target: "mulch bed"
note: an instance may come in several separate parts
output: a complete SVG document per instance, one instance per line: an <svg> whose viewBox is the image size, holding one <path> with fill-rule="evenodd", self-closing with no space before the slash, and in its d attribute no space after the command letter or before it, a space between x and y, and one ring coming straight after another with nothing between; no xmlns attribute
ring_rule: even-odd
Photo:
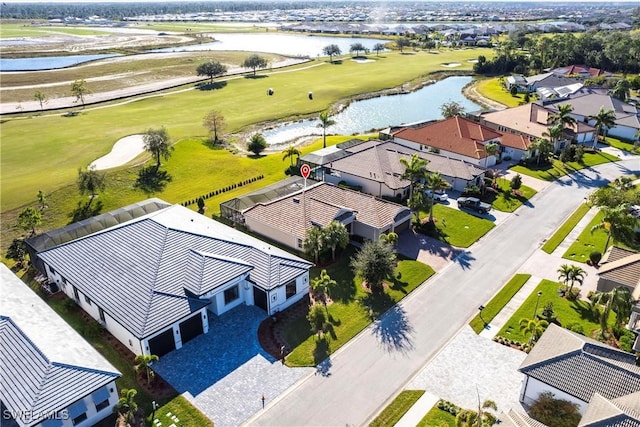
<svg viewBox="0 0 640 427"><path fill-rule="evenodd" d="M305 316L308 312L310 301L309 297L305 296L302 300L274 316L269 317L262 322L258 329L258 336L259 342L262 348L273 357L278 360L282 359L281 350L284 345L286 353L291 350L291 347L284 338L284 334L287 327L291 322Z"/></svg>

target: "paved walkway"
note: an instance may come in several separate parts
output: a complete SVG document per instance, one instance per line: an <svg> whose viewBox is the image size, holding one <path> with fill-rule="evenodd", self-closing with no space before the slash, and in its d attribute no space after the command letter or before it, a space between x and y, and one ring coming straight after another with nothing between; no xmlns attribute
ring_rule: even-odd
<svg viewBox="0 0 640 427"><path fill-rule="evenodd" d="M425 392L395 425L395 427L415 427L422 419L437 403L439 398L431 393Z"/></svg>

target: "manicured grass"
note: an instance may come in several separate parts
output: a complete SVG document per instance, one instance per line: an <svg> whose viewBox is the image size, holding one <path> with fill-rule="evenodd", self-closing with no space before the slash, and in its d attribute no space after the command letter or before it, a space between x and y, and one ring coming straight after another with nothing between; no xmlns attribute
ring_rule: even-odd
<svg viewBox="0 0 640 427"><path fill-rule="evenodd" d="M530 336L525 336L520 332L519 325L519 321L523 318L532 318L535 310L538 290L542 292L538 306L538 314L540 314L543 308L548 302L552 302L557 319L561 326L566 327L571 324L575 323L579 324L583 327L585 335L592 336L592 333L600 328L598 320L591 315L586 301L581 300L571 301L558 295L557 291L559 286L559 282L551 280L543 279L540 283L514 314L500 331L497 335L526 344ZM614 317L612 315L609 320L612 325Z"/></svg>
<svg viewBox="0 0 640 427"><path fill-rule="evenodd" d="M417 425L417 427L455 427L456 425L455 416L448 412L440 409L437 407L433 407Z"/></svg>
<svg viewBox="0 0 640 427"><path fill-rule="evenodd" d="M197 409L182 395L178 395L156 410L155 417L161 422L163 427L177 424L166 414L170 413L179 419L178 425L194 427L203 427L208 426L213 427L215 424ZM155 424L147 424L153 427L155 427Z"/></svg>
<svg viewBox="0 0 640 427"><path fill-rule="evenodd" d="M478 334L484 329L485 323L490 323L493 319L506 305L530 278L531 274L516 274L510 281L505 284L497 294L486 304L484 309L482 312L482 320L479 314L474 317L469 324L476 333Z"/></svg>
<svg viewBox="0 0 640 427"><path fill-rule="evenodd" d="M588 152L584 154L583 163L569 162L564 164L558 160L554 159L552 163L539 166L536 166L535 163L529 166L517 165L510 168L512 170L521 174L548 181L553 181L563 176L581 169L609 162L614 162L620 160L619 158L603 152L593 153Z"/></svg>
<svg viewBox="0 0 640 427"><path fill-rule="evenodd" d="M482 95L488 98L505 105L508 107L514 107L520 105L524 98L524 94L519 94L514 97L500 84L498 76L495 78L479 80L477 84L477 91Z"/></svg>
<svg viewBox="0 0 640 427"><path fill-rule="evenodd" d="M621 150L637 154L640 150L640 148L636 147L633 142L625 141L619 139L614 137L607 136L605 139L608 144L612 147L617 148Z"/></svg>
<svg viewBox="0 0 640 427"><path fill-rule="evenodd" d="M339 257L336 262L325 267L331 278L338 284L328 291L333 303L327 306L330 329L321 337L312 334L309 323L304 316L292 322L285 332L285 338L293 350L287 357L287 364L291 366L315 366L347 342L378 317L435 273L431 267L414 260L399 260L394 280L386 283L384 294L376 295L369 293L362 284L362 279L355 276L350 266L350 259L356 250L350 246ZM321 268L315 267L311 272L312 279L320 274Z"/></svg>
<svg viewBox="0 0 640 427"><path fill-rule="evenodd" d="M592 233L591 232L592 227L598 224L602 221L603 216L603 212L598 212L591 221L580 234L577 239L567 250L564 254L563 258L574 261L585 263L589 258L589 254L594 251L604 252L607 238L607 234L606 230L602 229L597 230Z"/></svg>
<svg viewBox="0 0 640 427"><path fill-rule="evenodd" d="M586 214L590 210L590 206L585 203L580 205L553 235L541 248L545 253L551 254L564 240L577 224Z"/></svg>
<svg viewBox="0 0 640 427"><path fill-rule="evenodd" d="M497 182L500 192L496 194L494 200L488 200L492 205L493 208L499 211L506 212L513 212L537 193L533 188L523 185L519 189L521 196L513 195L510 188L510 181L503 178L498 178Z"/></svg>
<svg viewBox="0 0 640 427"><path fill-rule="evenodd" d="M438 239L457 247L466 248L470 246L489 231L496 225L493 222L487 219L477 217L469 213L454 209L441 204L436 204L434 207L434 216L438 233ZM421 218L428 218L428 213L422 211Z"/></svg>
<svg viewBox="0 0 640 427"><path fill-rule="evenodd" d="M424 390L403 390L369 425L369 427L393 427L402 417L424 393Z"/></svg>
<svg viewBox="0 0 640 427"><path fill-rule="evenodd" d="M3 22L0 32L0 38L34 37L51 37L55 36L59 37L60 33L74 35L112 35L113 33L108 31L104 31L97 28L68 27L62 26L34 26L24 23L11 23Z"/></svg>

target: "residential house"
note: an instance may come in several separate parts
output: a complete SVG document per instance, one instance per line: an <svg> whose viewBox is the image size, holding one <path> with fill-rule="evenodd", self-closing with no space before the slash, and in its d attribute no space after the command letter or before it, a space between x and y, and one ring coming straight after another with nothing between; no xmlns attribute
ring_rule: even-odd
<svg viewBox="0 0 640 427"><path fill-rule="evenodd" d="M421 151L432 152L454 159L461 160L486 168L494 166L501 154L495 155L489 154L485 148L486 144L495 143L500 147L509 147L509 157L516 160L525 156L531 143L526 135L512 135L460 116L434 122L407 126L393 132L393 142Z"/></svg>
<svg viewBox="0 0 640 427"><path fill-rule="evenodd" d="M311 263L179 205L173 205L36 253L43 273L89 314L134 353L162 355L179 348L188 341L208 331L210 320L241 304L256 305L265 310L265 314L272 314L289 306L307 294Z"/></svg>
<svg viewBox="0 0 640 427"><path fill-rule="evenodd" d="M635 427L640 426L640 392L633 393L613 399L609 399L597 392L593 396L585 412L577 427L602 427L631 426Z"/></svg>
<svg viewBox="0 0 640 427"><path fill-rule="evenodd" d="M536 93L539 99L544 101L546 100L561 99L569 97L579 91L584 87L583 83L574 83L562 86L550 87L540 87L536 89Z"/></svg>
<svg viewBox="0 0 640 427"><path fill-rule="evenodd" d="M625 401L640 392L640 368L637 364L636 356L568 330L551 323L518 369L525 375L520 397L520 401L526 405L530 405L544 392L552 392L556 398L566 400L576 404L580 413L586 415L591 401L595 398L594 405L598 405L596 393L613 402Z"/></svg>
<svg viewBox="0 0 640 427"><path fill-rule="evenodd" d="M571 105L572 109L571 115L580 123L585 123L595 127L595 120L589 118L598 114L601 108L607 111L612 110L615 114L614 126L610 129L606 129L606 134L612 136L629 140L633 140L637 139L636 134L640 128L640 110L635 106L622 101L608 94L598 93L590 93L586 95L581 95L579 91L576 95L564 100L546 104L544 106L552 112L556 112L558 105L565 104Z"/></svg>
<svg viewBox="0 0 640 427"><path fill-rule="evenodd" d="M308 230L312 227L324 227L335 220L343 224L351 236L356 236L368 240L378 240L381 235L388 232L400 232L409 228L411 221L411 212L407 207L371 196L363 193L324 182L319 182L305 189L265 203L259 203L243 212L244 222L248 229L297 250L301 250Z"/></svg>
<svg viewBox="0 0 640 427"><path fill-rule="evenodd" d="M583 78L590 78L602 76L611 77L612 75L611 73L598 68L589 67L582 65L569 65L551 70L552 73L565 76L579 76Z"/></svg>
<svg viewBox="0 0 640 427"><path fill-rule="evenodd" d="M0 263L0 402L3 426L36 427L91 427L113 413L113 409L119 398L115 382L121 375L111 364L61 318L5 265Z"/></svg>
<svg viewBox="0 0 640 427"><path fill-rule="evenodd" d="M634 295L634 299L640 299L640 253L613 245L603 254L598 271L597 291L607 292L620 286L626 286Z"/></svg>
<svg viewBox="0 0 640 427"><path fill-rule="evenodd" d="M577 90L583 86L582 80L580 79L572 78L550 72L526 77L517 75L507 77L505 83L507 90L511 90L511 87L515 86L520 93L544 93L557 88L570 86L572 89Z"/></svg>

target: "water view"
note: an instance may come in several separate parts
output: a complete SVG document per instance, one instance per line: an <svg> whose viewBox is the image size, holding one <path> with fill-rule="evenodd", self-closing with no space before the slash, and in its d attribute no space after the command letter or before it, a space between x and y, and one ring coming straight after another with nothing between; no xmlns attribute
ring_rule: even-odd
<svg viewBox="0 0 640 427"><path fill-rule="evenodd" d="M462 95L462 88L473 79L468 76L454 76L442 80L411 93L378 97L354 102L332 118L337 122L327 129L327 133L346 135L364 133L372 129L380 129L397 125L442 118L440 108L442 104L452 101L459 102L468 112L483 108ZM322 135L322 130L319 126L319 120L313 119L298 122L290 123L263 131L263 135L270 145L281 144L309 135Z"/></svg>
<svg viewBox="0 0 640 427"><path fill-rule="evenodd" d="M94 54L92 55L53 56L47 57L19 58L0 58L0 71L4 72L15 71L29 71L46 70L64 68L91 61L113 57L121 55L117 54Z"/></svg>

